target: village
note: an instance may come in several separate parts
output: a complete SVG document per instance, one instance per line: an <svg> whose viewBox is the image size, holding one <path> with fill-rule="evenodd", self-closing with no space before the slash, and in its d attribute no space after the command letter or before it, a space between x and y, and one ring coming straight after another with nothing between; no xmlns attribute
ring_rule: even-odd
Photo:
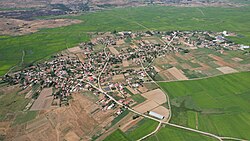
<svg viewBox="0 0 250 141"><path fill-rule="evenodd" d="M219 53L223 53L226 50L243 50L249 48L248 46L240 45L234 43L227 39L227 36L237 36L233 33L229 33L225 31L220 33L200 31L178 31L166 32L148 31L135 33L129 32L99 33L94 35L90 42L80 44L76 47L68 49L52 56L49 60L42 63L38 63L19 71L7 74L4 76L3 80L11 85L20 85L23 91L27 92L25 97L32 99L25 109L33 111L47 109L55 107L68 106L73 94L80 92L89 92L99 98L96 102L102 111L114 110L114 118L120 115L127 109L124 107L131 107L136 111L140 113L144 113L161 120L167 120L169 115L168 108L162 105L167 102L166 96L162 90L157 87L149 87L145 84L152 83L152 79L157 80L156 76L166 71L161 68L154 63L161 58L180 53L187 54L191 51L200 48L204 48L214 50ZM175 67L167 68L166 72L177 80L187 80L188 78L182 71ZM119 105L107 96L102 94L96 87L107 93L120 103L124 106ZM230 68L229 73L237 70Z"/></svg>

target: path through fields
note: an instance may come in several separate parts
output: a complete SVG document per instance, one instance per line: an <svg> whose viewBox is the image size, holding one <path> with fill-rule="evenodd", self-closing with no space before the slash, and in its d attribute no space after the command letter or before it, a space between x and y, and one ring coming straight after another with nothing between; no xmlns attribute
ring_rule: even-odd
<svg viewBox="0 0 250 141"><path fill-rule="evenodd" d="M203 16L205 16L204 12L199 8L197 8L198 12L199 10Z"/></svg>

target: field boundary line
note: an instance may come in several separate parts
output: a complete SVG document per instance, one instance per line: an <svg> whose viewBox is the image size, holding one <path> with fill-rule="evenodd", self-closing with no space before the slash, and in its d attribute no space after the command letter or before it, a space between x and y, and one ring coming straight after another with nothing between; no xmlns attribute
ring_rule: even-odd
<svg viewBox="0 0 250 141"><path fill-rule="evenodd" d="M150 29L142 24L136 21L126 19L126 18L121 17L117 15L113 15L116 17L129 22L132 23L134 23L140 26L140 27L144 27L143 28L150 31Z"/></svg>
<svg viewBox="0 0 250 141"><path fill-rule="evenodd" d="M138 141L144 140L145 139L150 136L154 134L160 129L162 122L159 122L159 123L155 130L143 137L137 140Z"/></svg>
<svg viewBox="0 0 250 141"><path fill-rule="evenodd" d="M197 8L198 12L199 10L203 16L205 16L204 12L199 8Z"/></svg>
<svg viewBox="0 0 250 141"><path fill-rule="evenodd" d="M161 83L164 82L162 83L172 82L187 81L191 81L204 79L208 79L209 78L221 76L230 74L234 74L246 72L250 72L250 70L246 71L235 72L226 74L221 74L210 76L203 77L190 79L186 80L168 80L160 81L156 81L154 82ZM151 81L147 82L143 82L146 83L155 83Z"/></svg>

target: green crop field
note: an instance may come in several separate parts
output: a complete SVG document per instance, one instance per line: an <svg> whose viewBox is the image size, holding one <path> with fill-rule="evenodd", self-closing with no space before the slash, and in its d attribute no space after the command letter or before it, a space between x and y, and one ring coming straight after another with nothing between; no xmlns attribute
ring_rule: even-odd
<svg viewBox="0 0 250 141"><path fill-rule="evenodd" d="M8 117L6 117L7 113L12 114L16 114L14 113L22 110L23 110L26 105L28 104L29 100L24 98L24 96L23 95L19 95L16 93L9 93L11 94L6 94L1 96L0 99L0 121L4 120Z"/></svg>
<svg viewBox="0 0 250 141"><path fill-rule="evenodd" d="M105 138L105 141L123 140L130 141L134 141L139 139L155 130L158 124L158 123L152 120L146 119L142 119L141 121L124 133L120 130L119 129L113 132L112 134Z"/></svg>
<svg viewBox="0 0 250 141"><path fill-rule="evenodd" d="M164 127L163 127L154 135L153 135L146 139L148 141L157 141L155 140L162 141L168 140L171 141L216 141L216 139L201 135L197 133L186 131L181 129L168 126Z"/></svg>
<svg viewBox="0 0 250 141"><path fill-rule="evenodd" d="M147 99L145 98L139 94L134 94L136 95L132 95L131 97L135 102L136 100L137 104L138 104L143 102Z"/></svg>
<svg viewBox="0 0 250 141"><path fill-rule="evenodd" d="M151 141L159 140L160 141L165 141L166 139L172 141L197 141L212 141L216 140L216 139L201 135L197 133L191 132L181 129L173 127L168 126L164 126L154 135L153 135L146 139L146 140ZM115 131L110 135L107 137L106 137L104 141L112 141L116 140L127 141L135 141L148 134L155 130L155 129L157 126L157 122L147 119L145 119L140 122L134 127L125 133L124 133L120 130L119 129Z"/></svg>
<svg viewBox="0 0 250 141"><path fill-rule="evenodd" d="M36 118L34 117L36 117L38 112L36 111L30 111L22 113L17 114L17 115L14 121L14 125L19 124L25 123L34 119Z"/></svg>
<svg viewBox="0 0 250 141"><path fill-rule="evenodd" d="M19 65L21 61L23 51L25 51L24 62L23 66L28 65L33 62L50 56L52 54L68 47L72 47L83 41L87 41L89 38L87 32L112 31L117 30L115 31L129 30L133 31L146 30L201 30L222 31L224 30L236 32L242 36L238 37L232 37L232 39L239 43L243 43L250 46L250 33L249 29L250 25L249 18L250 20L250 8L249 6L234 8L199 7L175 7L153 6L146 6L148 7L118 8L104 11L89 13L78 16L64 17L65 18L70 18L79 19L83 21L82 23L65 27L50 29L43 29L36 33L20 36L0 36L0 75L5 74L12 66Z"/></svg>
<svg viewBox="0 0 250 141"><path fill-rule="evenodd" d="M249 130L250 132L250 123L248 122L250 119L250 102L249 104L250 98L250 72L243 72L241 73L231 74L208 78L199 80L195 80L174 82L164 83L160 83L160 86L169 94L171 101L173 114L171 122L192 128L195 128L196 122L198 123L198 129L204 131L216 134L222 136L228 136L241 138L250 140ZM196 112L197 114L197 119L196 116Z"/></svg>
<svg viewBox="0 0 250 141"><path fill-rule="evenodd" d="M122 131L118 129L119 130L117 130L110 135L103 140L105 141L128 141L128 140Z"/></svg>
<svg viewBox="0 0 250 141"><path fill-rule="evenodd" d="M139 139L155 130L158 125L158 123L152 120L146 119L141 120L137 125L136 125L127 131L126 134L128 138L134 141Z"/></svg>

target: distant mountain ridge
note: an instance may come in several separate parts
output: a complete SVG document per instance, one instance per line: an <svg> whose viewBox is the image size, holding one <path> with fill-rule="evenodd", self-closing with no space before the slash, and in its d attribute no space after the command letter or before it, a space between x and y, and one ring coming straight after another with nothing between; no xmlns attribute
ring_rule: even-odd
<svg viewBox="0 0 250 141"><path fill-rule="evenodd" d="M55 4L62 4L68 6L66 7L74 6L72 7L77 7L82 5L95 6L103 7L116 6L133 6L147 4L152 4L156 3L161 4L182 4L203 3L207 4L214 3L221 3L234 2L230 0L1 0L0 3L0 8L37 8L46 7ZM235 2L248 1L246 0L236 0L238 1L233 1Z"/></svg>

